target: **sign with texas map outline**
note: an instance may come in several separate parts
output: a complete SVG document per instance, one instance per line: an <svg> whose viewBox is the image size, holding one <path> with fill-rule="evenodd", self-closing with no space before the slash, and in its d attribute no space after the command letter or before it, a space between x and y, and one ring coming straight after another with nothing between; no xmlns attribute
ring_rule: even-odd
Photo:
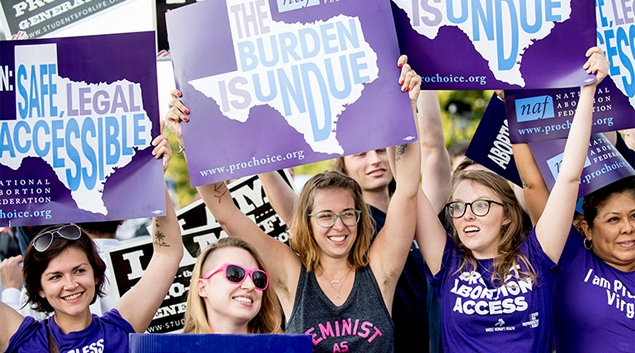
<svg viewBox="0 0 635 353"><path fill-rule="evenodd" d="M295 166L388 146L407 143L417 138L408 94L400 91L397 41L389 0L351 0L341 1L227 0L223 1L205 1L181 7L165 14L177 88L183 92L182 102L190 109L190 122L182 124L190 178L193 186Z"/></svg>
<svg viewBox="0 0 635 353"><path fill-rule="evenodd" d="M596 44L595 21L595 0L478 0L463 1L453 0L392 0L396 26L401 50L411 58L411 62L422 77L422 89L461 90L550 88L580 87L587 77L582 67L586 60L585 52Z"/></svg>
<svg viewBox="0 0 635 353"><path fill-rule="evenodd" d="M160 133L158 110L155 39L153 31L126 34L13 41L0 41L0 226L38 225L71 222L85 222L137 218L165 214L165 201L163 190L162 161L153 158L151 140Z"/></svg>

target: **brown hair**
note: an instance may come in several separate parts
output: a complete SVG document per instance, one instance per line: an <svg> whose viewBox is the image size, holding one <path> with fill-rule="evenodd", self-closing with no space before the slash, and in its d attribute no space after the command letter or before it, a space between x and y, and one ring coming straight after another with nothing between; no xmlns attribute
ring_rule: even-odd
<svg viewBox="0 0 635 353"><path fill-rule="evenodd" d="M92 305L98 296L102 297L104 294L103 285L104 287L106 266L98 253L95 245L88 235L80 228L81 232L80 238L76 240L69 240L54 234L54 238L51 244L47 250L43 252L39 252L33 248L32 241L29 245L25 254L23 265L23 273L24 285L27 293L28 299L27 303L31 303L33 308L38 311L46 313L54 312L54 308L50 304L46 298L42 298L39 294L42 289L41 280L42 275L46 270L51 260L55 258L68 248L75 248L80 250L86 254L89 263L97 280L95 284L95 294L91 302ZM47 227L40 231L33 239L45 232L53 230L65 225L60 225Z"/></svg>
<svg viewBox="0 0 635 353"><path fill-rule="evenodd" d="M517 265L523 265L518 275L531 278L533 282L536 278L536 273L528 259L524 254L520 253L520 247L527 235L523 227L522 210L510 185L504 178L492 172L481 170L471 170L457 173L453 183L449 201L451 201L459 184L464 181L472 181L489 188L500 198L503 205L504 218L511 220L508 224L502 225L500 238L496 256L493 261L494 269L492 276L492 283L502 285L502 281L506 278L511 268L515 269ZM462 244L454 226L454 222L450 222L454 241L464 254L458 273L470 264L474 270L477 266L476 260L469 249ZM446 209L447 220L451 218Z"/></svg>
<svg viewBox="0 0 635 353"><path fill-rule="evenodd" d="M310 178L305 184L296 203L290 224L291 234L290 244L299 255L302 262L309 272L314 271L320 267L319 255L319 248L315 240L308 215L311 214L316 192L327 189L337 189L350 194L354 201L355 209L361 210L360 220L358 224L358 231L356 240L348 257L349 264L356 270L369 264L368 253L374 228L374 224L367 205L363 200L361 187L355 180L341 172L333 171L326 171L317 174Z"/></svg>

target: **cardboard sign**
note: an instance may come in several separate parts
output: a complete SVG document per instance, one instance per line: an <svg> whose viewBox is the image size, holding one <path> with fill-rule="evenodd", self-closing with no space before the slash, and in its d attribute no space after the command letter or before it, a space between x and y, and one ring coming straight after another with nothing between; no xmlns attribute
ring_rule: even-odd
<svg viewBox="0 0 635 353"><path fill-rule="evenodd" d="M407 143L417 138L413 115L407 92L400 91L397 61L400 55L389 2L384 0L350 1L319 1L299 2L249 0L201 1L166 13L169 42L177 88L183 92L182 102L190 109L190 122L182 125L185 146L188 152L188 166L191 183L195 186L324 160L378 148Z"/></svg>
<svg viewBox="0 0 635 353"><path fill-rule="evenodd" d="M494 94L493 94L481 120L466 151L465 155L469 158L482 165L499 175L509 180L519 186L523 186L515 164L509 132L508 120L506 116L505 103Z"/></svg>
<svg viewBox="0 0 635 353"><path fill-rule="evenodd" d="M512 142L516 143L567 138L576 110L580 92L580 87L575 88L542 90L505 90L506 108ZM611 80L607 77L597 87L594 100L592 133L613 131L635 127L635 112L621 92L615 88Z"/></svg>
<svg viewBox="0 0 635 353"><path fill-rule="evenodd" d="M154 32L138 32L125 34L13 41L0 41L0 226L15 226L128 219L164 214L165 205L162 161L153 158L151 141L160 133L157 96L157 79Z"/></svg>
<svg viewBox="0 0 635 353"><path fill-rule="evenodd" d="M204 351L212 351L216 353L268 353L273 352L296 353L312 353L312 343L310 335L292 334L131 334L129 340L129 352L140 353L174 352L185 353L198 353Z"/></svg>
<svg viewBox="0 0 635 353"><path fill-rule="evenodd" d="M603 134L592 134L586 161L581 176L578 197L582 197L611 183L631 175L635 175L635 171L633 168L607 139ZM565 139L549 140L528 143L547 186L551 190L559 173L566 140Z"/></svg>
<svg viewBox="0 0 635 353"><path fill-rule="evenodd" d="M408 55L413 66L422 77L422 90L462 90L556 88L580 86L588 77L582 67L586 60L585 51L596 45L595 20L595 2L587 0L513 1L428 1L392 0L395 21L401 52Z"/></svg>

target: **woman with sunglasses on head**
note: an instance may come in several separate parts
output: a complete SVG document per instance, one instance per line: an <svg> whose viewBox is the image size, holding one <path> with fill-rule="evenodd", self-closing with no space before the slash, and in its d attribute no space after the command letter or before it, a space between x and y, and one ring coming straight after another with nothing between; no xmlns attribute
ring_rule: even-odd
<svg viewBox="0 0 635 353"><path fill-rule="evenodd" d="M236 207L224 182L197 187L201 197L228 234L246 238L261 254L271 277L271 283L280 301L287 321L286 332L313 335L314 352L350 351L355 352L393 352L394 336L390 312L397 282L405 263L414 235L416 220L415 212L419 178L420 150L418 144L414 143L393 148L396 189L388 207L385 225L371 244L374 226L360 186L355 180L339 172L326 172L315 175L305 184L296 204L291 224L291 248L270 237ZM406 57L402 55L397 62L401 70L399 82L402 91L409 92L414 114L419 91L420 77L408 66ZM166 119L175 135L181 140L179 121L189 119L182 113L187 110L178 99L173 99L172 107Z"/></svg>
<svg viewBox="0 0 635 353"><path fill-rule="evenodd" d="M442 315L442 339L444 352L552 352L552 335L553 329L551 287L555 279L556 267L570 229L576 203L580 177L586 157L591 130L594 95L598 84L608 73L608 62L599 48L591 48L586 53L588 59L583 68L588 72L596 75L595 83L580 88L580 96L566 145L558 176L544 212L528 235L523 229L521 208L508 181L492 172L478 170L459 172L454 180L446 210L451 222L452 234L446 234L435 210L423 192L419 199L420 215L417 236L431 283L439 295Z"/></svg>
<svg viewBox="0 0 635 353"><path fill-rule="evenodd" d="M146 330L172 284L183 253L183 248L179 226L167 189L165 189L166 205L166 216L153 218L153 237L154 253L140 281L120 298L113 309L100 316L91 314L89 306L102 292L105 276L105 264L101 259L92 240L76 225L72 224L46 228L34 237L26 252L23 265L24 281L30 305L51 316L41 321L28 316L24 317L5 304L0 302L0 350L8 352L86 352L90 351L109 352L128 352L128 334ZM153 140L155 158L163 158L164 172L172 155L166 135L161 135Z"/></svg>
<svg viewBox="0 0 635 353"><path fill-rule="evenodd" d="M258 333L282 333L282 310L274 291L269 285L269 276L265 270L260 256L250 244L238 237L225 237L205 248L199 256L193 270L185 315L184 333L231 333L235 334Z"/></svg>

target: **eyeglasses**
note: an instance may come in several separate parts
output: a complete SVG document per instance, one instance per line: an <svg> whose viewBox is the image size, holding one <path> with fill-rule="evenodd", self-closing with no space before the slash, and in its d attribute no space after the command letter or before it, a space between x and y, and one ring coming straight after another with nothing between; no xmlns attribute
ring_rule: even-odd
<svg viewBox="0 0 635 353"><path fill-rule="evenodd" d="M202 279L208 279L220 271L224 271L226 280L234 284L242 284L247 276L249 276L254 284L255 289L263 291L268 287L269 277L265 271L257 269L246 269L238 265L223 263L218 267L204 275Z"/></svg>
<svg viewBox="0 0 635 353"><path fill-rule="evenodd" d="M49 248L53 241L55 234L56 234L60 237L70 240L78 240L81 236L81 229L76 225L72 224L70 225L66 225L59 228L55 229L42 233L34 238L32 242L33 248L39 252L44 252Z"/></svg>
<svg viewBox="0 0 635 353"><path fill-rule="evenodd" d="M467 206L470 206L472 212L475 216L482 217L488 214L492 203L502 206L504 205L502 203L491 200L479 199L472 202L468 203L458 201L447 203L445 206L451 218L459 218L463 216L467 210Z"/></svg>
<svg viewBox="0 0 635 353"><path fill-rule="evenodd" d="M360 220L361 210L355 210L351 209L345 210L339 214L329 211L323 211L307 215L311 217L315 217L317 223L320 227L327 228L334 226L338 218L341 219L342 223L347 226L353 226L357 224Z"/></svg>

